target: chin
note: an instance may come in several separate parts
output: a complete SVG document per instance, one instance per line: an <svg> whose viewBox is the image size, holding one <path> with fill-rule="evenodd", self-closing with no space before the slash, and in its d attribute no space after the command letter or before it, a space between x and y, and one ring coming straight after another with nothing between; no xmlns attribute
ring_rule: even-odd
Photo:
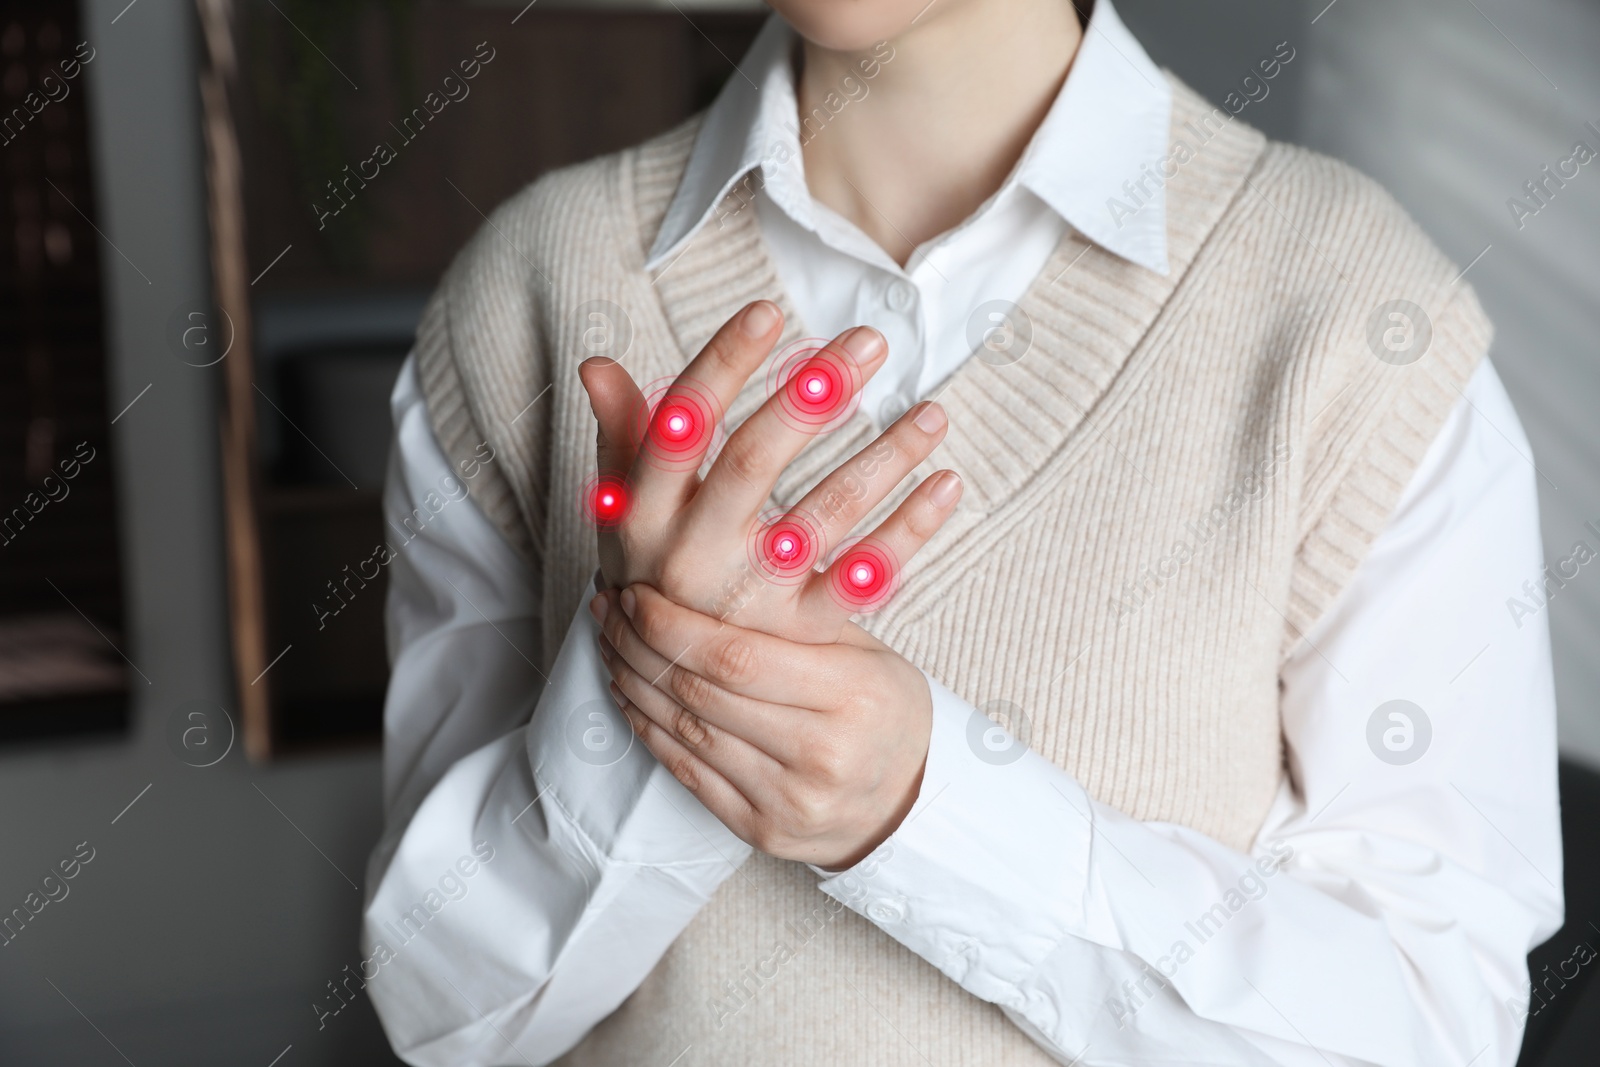
<svg viewBox="0 0 1600 1067"><path fill-rule="evenodd" d="M902 34L928 5L928 0L768 0L768 4L802 37L814 45L833 51L848 53L866 51L879 42L893 39ZM937 0L939 6L956 0Z"/></svg>

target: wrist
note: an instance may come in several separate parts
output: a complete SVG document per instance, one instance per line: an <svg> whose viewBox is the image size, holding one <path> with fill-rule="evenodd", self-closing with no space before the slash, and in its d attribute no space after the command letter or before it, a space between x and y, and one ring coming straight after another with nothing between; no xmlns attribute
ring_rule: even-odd
<svg viewBox="0 0 1600 1067"><path fill-rule="evenodd" d="M893 812L871 836L848 856L836 862L816 865L831 875L843 872L855 866L881 847L901 827L913 808L920 793L926 767L925 757L901 800Z"/></svg>
<svg viewBox="0 0 1600 1067"><path fill-rule="evenodd" d="M904 824L920 797L927 767L932 727L932 695L926 676L907 661L900 660L908 670L912 694L908 700L904 693L885 699L916 709L908 739L915 768L883 817L848 855L835 862L814 864L830 873L837 873L855 866L882 846Z"/></svg>

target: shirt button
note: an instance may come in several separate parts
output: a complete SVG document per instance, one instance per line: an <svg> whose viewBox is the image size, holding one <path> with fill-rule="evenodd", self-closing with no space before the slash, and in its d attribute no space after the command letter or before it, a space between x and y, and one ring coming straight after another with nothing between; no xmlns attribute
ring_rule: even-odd
<svg viewBox="0 0 1600 1067"><path fill-rule="evenodd" d="M911 397L903 391L897 391L880 402L878 409L878 422L880 426L886 428L905 413L913 403Z"/></svg>
<svg viewBox="0 0 1600 1067"><path fill-rule="evenodd" d="M904 281L896 281L889 286L886 298L889 306L893 311L901 313L907 312L912 307L915 300L915 292L912 286Z"/></svg>
<svg viewBox="0 0 1600 1067"><path fill-rule="evenodd" d="M869 919L879 924L896 923L903 921L906 915L905 903L902 898L880 898L869 903L866 909L866 913Z"/></svg>
<svg viewBox="0 0 1600 1067"><path fill-rule="evenodd" d="M953 945L945 962L940 968L946 975L959 982L964 978L974 964L978 948L976 941L969 937L963 937Z"/></svg>

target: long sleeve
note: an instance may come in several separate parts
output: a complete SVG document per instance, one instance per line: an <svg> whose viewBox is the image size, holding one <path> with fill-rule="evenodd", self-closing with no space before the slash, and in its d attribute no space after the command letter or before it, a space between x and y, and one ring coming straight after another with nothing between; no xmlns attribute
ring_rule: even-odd
<svg viewBox="0 0 1600 1067"><path fill-rule="evenodd" d="M1024 748L969 705L935 683L935 726L921 795L906 822L873 856L821 885L975 995L1000 1005L1017 1025L1064 1063L1305 1064L1370 1063L1396 1067L1514 1064L1527 1011L1526 952L1560 927L1562 910L1554 705L1537 515L1535 477L1521 424L1487 362L1472 379L1356 577L1283 666L1281 711L1289 774L1248 856L1179 825L1138 822L1091 798L1069 774Z"/></svg>
<svg viewBox="0 0 1600 1067"><path fill-rule="evenodd" d="M390 1040L407 1063L457 1067L506 1062L546 1063L566 1051L636 988L670 944L749 851L639 745L606 691L607 675L595 649L596 625L581 603L547 680L530 657L539 645L539 581L475 504L434 438L409 359L391 397L396 437L384 503L391 552L388 635L393 670L385 712L384 775L386 830L369 863L361 971Z"/></svg>

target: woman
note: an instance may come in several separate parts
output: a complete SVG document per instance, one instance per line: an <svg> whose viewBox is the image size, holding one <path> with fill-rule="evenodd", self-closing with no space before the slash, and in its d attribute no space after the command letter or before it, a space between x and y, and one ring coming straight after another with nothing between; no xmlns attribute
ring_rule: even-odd
<svg viewBox="0 0 1600 1067"><path fill-rule="evenodd" d="M1153 65L1105 0L1082 12L1052 0L851 5L784 0L710 111L642 146L547 176L501 208L443 278L394 397L398 449L385 508L411 539L393 565L385 836L372 860L365 940L374 1002L399 1053L412 1063L1513 1063L1527 1010L1525 953L1561 922L1552 686L1543 617L1506 622L1501 597L1541 570L1533 481L1517 419L1485 358L1491 332L1468 285L1381 191L1337 163L1264 139L1234 115L1296 52L1286 41L1217 109Z"/></svg>

